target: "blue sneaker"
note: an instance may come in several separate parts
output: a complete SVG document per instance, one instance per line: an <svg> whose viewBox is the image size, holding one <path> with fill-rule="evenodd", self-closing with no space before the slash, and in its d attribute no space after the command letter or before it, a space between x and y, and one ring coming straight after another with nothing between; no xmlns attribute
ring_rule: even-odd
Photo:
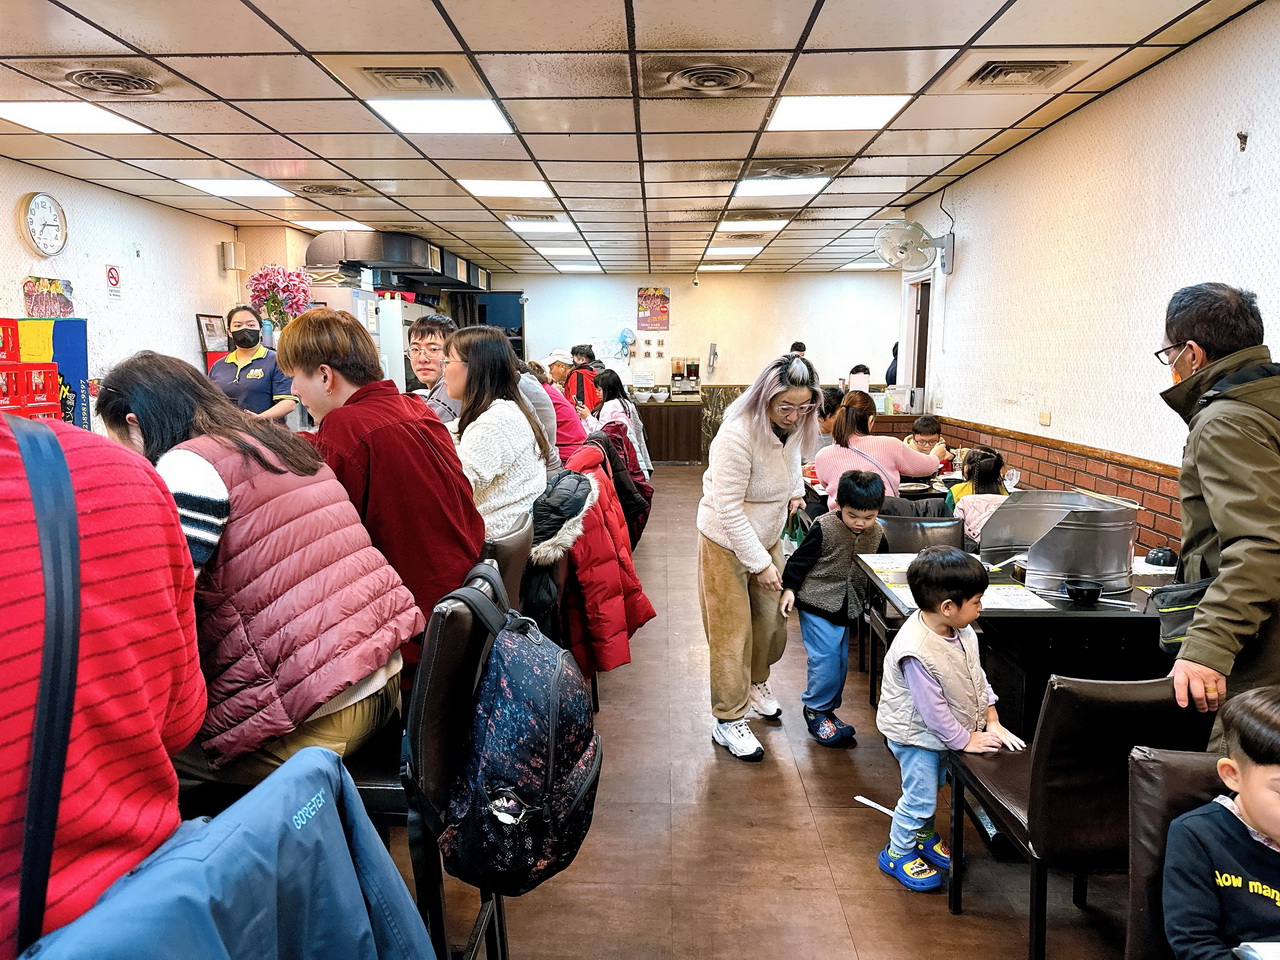
<svg viewBox="0 0 1280 960"><path fill-rule="evenodd" d="M918 840L915 849L917 854L934 867L941 871L951 871L951 856L949 846L935 831L928 839Z"/></svg>
<svg viewBox="0 0 1280 960"><path fill-rule="evenodd" d="M917 892L932 892L942 885L942 875L921 857L919 850L913 850L899 858L891 858L889 845L887 845L879 854L878 863L881 871L891 876L908 889Z"/></svg>

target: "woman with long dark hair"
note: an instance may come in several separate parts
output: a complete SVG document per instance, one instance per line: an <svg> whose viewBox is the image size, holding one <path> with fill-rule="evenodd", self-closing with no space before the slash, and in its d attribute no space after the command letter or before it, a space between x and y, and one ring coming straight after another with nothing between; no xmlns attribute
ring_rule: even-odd
<svg viewBox="0 0 1280 960"><path fill-rule="evenodd" d="M444 372L449 397L462 403L460 417L450 424L463 470L472 487L476 507L484 520L486 535L491 539L507 533L531 510L535 500L546 489L549 446L538 421L519 389L519 370L505 330L490 326L471 326L456 331L447 339Z"/></svg>
<svg viewBox="0 0 1280 960"><path fill-rule="evenodd" d="M356 750L390 719L399 705L400 647L423 630L425 620L398 576L372 544L342 485L309 444L286 430L238 411L198 370L181 360L146 351L116 366L102 381L96 408L111 437L150 459L174 496L197 577L197 627L209 694L207 711L196 748L179 758L182 771L201 778L256 782L304 746L321 745L343 754Z"/></svg>
<svg viewBox="0 0 1280 960"><path fill-rule="evenodd" d="M601 425L615 421L625 425L628 438L635 449L638 461L646 479L652 475L653 466L647 446L647 439L642 421L635 405L630 399L619 375L614 370L606 369L597 374L595 382L601 396L601 401L591 413Z"/></svg>

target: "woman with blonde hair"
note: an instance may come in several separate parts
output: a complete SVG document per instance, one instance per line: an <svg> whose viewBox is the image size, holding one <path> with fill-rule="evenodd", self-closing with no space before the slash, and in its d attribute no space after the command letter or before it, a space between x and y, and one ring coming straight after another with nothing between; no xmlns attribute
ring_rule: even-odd
<svg viewBox="0 0 1280 960"><path fill-rule="evenodd" d="M699 532L698 573L703 623L711 650L710 677L714 742L727 748L732 756L749 761L763 760L764 750L745 720L750 709L764 719L779 719L782 709L767 684L771 667L784 653L787 623L779 611L782 558L780 537L788 517L802 504L801 451L815 444L818 432L817 409L821 399L818 376L812 364L803 357L788 354L770 363L741 397L729 407L711 447L696 521Z"/></svg>

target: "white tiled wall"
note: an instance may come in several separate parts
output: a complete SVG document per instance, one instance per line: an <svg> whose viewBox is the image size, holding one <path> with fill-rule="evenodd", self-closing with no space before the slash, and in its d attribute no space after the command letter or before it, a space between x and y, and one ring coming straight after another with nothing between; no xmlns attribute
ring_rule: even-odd
<svg viewBox="0 0 1280 960"><path fill-rule="evenodd" d="M817 275L720 275L703 273L699 287L693 287L690 275L621 275L617 276L493 275L493 288L525 291L528 357L539 360L552 350L601 339L614 340L624 327L635 331L641 342L633 370L653 370L656 383L670 382L670 357L697 356L705 362L710 342L718 343L719 364L703 381L710 384L749 384L767 363L788 350L792 340L802 340L824 383L833 384L856 363L867 363L878 381L890 362L890 350L897 335L900 281L897 273ZM671 328L667 333L637 331L636 294L640 286L663 286L671 288ZM658 346L643 347L645 339L665 339L663 362L654 357L647 365L641 356L646 348L656 353Z"/></svg>
<svg viewBox="0 0 1280 960"><path fill-rule="evenodd" d="M141 349L152 349L194 362L201 361L195 313L221 313L243 298L241 274L221 270L218 243L235 239L235 228L21 163L0 158L0 316L23 317L21 284L27 275L54 277L72 282L77 315L88 320L89 376L98 377L116 362ZM37 257L21 237L17 211L26 194L38 191L48 192L61 202L68 220L68 243L62 254L53 258ZM108 300L106 266L118 266L122 278L120 301Z"/></svg>
<svg viewBox="0 0 1280 960"><path fill-rule="evenodd" d="M960 182L945 195L955 222L955 272L945 279L944 306L934 331L929 383L943 414L1173 463L1179 462L1186 427L1157 397L1170 378L1150 353L1161 344L1164 309L1171 294L1180 287L1214 279L1256 291L1273 347L1280 344L1280 110L1280 2L1259 7ZM946 231L935 197L908 212L934 232ZM1039 426L1039 411L1052 412L1052 427ZM1241 154L1236 132L1248 132L1248 149Z"/></svg>

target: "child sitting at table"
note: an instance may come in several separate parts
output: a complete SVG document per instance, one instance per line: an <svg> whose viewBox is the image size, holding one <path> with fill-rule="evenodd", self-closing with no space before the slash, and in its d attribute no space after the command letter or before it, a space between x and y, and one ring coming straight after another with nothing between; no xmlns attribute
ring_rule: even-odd
<svg viewBox="0 0 1280 960"><path fill-rule="evenodd" d="M947 507L953 509L962 498L971 494L1008 495L1003 476L1004 462L1002 455L990 446L979 444L971 448L965 455L962 467L963 481L954 485L949 489L946 500Z"/></svg>
<svg viewBox="0 0 1280 960"><path fill-rule="evenodd" d="M911 432L904 441L908 447L918 452L930 454L938 458L944 473L952 468L947 445L941 434L941 423L935 416L925 415L916 419L913 423Z"/></svg>
<svg viewBox="0 0 1280 960"><path fill-rule="evenodd" d="M808 661L806 690L802 697L803 713L808 730L819 743L827 746L856 745L854 728L833 713L840 706L848 667L849 627L864 611L869 580L854 561L855 554L887 551L882 529L876 521L885 496L883 482L877 473L849 470L840 477L837 489L837 509L818 517L784 569L780 611L785 618L793 606L797 609Z"/></svg>
<svg viewBox="0 0 1280 960"><path fill-rule="evenodd" d="M1234 797L1224 795L1176 819L1170 827L1165 858L1163 898L1166 936L1177 960L1232 960L1234 948L1243 943L1280 940L1280 794L1280 685L1253 688L1228 700L1220 713L1227 755L1216 762L1219 776Z"/></svg>
<svg viewBox="0 0 1280 960"><path fill-rule="evenodd" d="M1001 724L994 705L997 699L979 662L979 647L971 624L978 618L989 579L980 560L952 546L931 546L921 551L907 569L908 585L918 610L901 627L886 654L877 723L901 769L902 795L895 808L888 845L878 855L879 868L912 891L931 891L942 885L940 870L950 870L950 849L933 828L938 791L943 782L944 760L948 749L974 753L996 753L1001 746L1020 751L1026 744Z"/></svg>

